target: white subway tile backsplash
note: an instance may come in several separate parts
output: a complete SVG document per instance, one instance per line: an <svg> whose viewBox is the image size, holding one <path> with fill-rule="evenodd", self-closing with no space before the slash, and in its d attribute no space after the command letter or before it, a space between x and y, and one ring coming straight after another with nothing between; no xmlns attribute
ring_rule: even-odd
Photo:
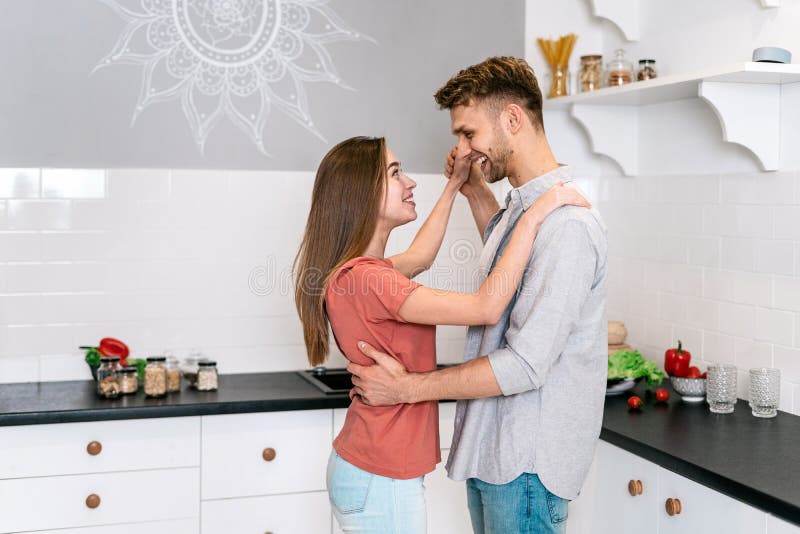
<svg viewBox="0 0 800 534"><path fill-rule="evenodd" d="M795 315L789 312L774 310L763 308L757 308L755 319L755 339L768 342L782 345L791 346L793 341L795 324Z"/></svg>
<svg viewBox="0 0 800 534"><path fill-rule="evenodd" d="M42 198L102 198L106 196L106 171L102 169L41 169Z"/></svg>
<svg viewBox="0 0 800 534"><path fill-rule="evenodd" d="M687 300L687 325L703 330L708 330L717 331L719 328L719 311L720 303L716 300L688 297Z"/></svg>
<svg viewBox="0 0 800 534"><path fill-rule="evenodd" d="M722 242L721 267L725 269L741 271L753 271L755 267L756 240L752 239L740 238L723 237Z"/></svg>
<svg viewBox="0 0 800 534"><path fill-rule="evenodd" d="M794 243L791 241L759 240L756 244L755 259L755 268L756 272L771 273L790 276L794 276Z"/></svg>
<svg viewBox="0 0 800 534"><path fill-rule="evenodd" d="M736 338L733 336L711 331L704 331L703 338L703 348L702 359L707 362L724 363L735 363L735 354Z"/></svg>
<svg viewBox="0 0 800 534"><path fill-rule="evenodd" d="M693 175L689 176L666 176L660 178L660 198L662 202L681 204L714 204L720 202L720 177L716 175Z"/></svg>
<svg viewBox="0 0 800 534"><path fill-rule="evenodd" d="M695 265L719 268L721 255L721 237L687 237L688 263Z"/></svg>
<svg viewBox="0 0 800 534"><path fill-rule="evenodd" d="M780 392L780 399L778 409L787 412L792 412L794 403L794 396L795 384L781 379Z"/></svg>
<svg viewBox="0 0 800 534"><path fill-rule="evenodd" d="M39 358L39 381L86 380L91 379L91 372L84 360L83 353L70 354L44 355Z"/></svg>
<svg viewBox="0 0 800 534"><path fill-rule="evenodd" d="M687 238L681 236L669 235L661 235L659 239L659 255L658 259L660 262L674 264L685 264L688 260L688 243Z"/></svg>
<svg viewBox="0 0 800 534"><path fill-rule="evenodd" d="M659 318L672 323L685 323L687 319L687 313L688 305L687 301L688 297L665 293L659 295Z"/></svg>
<svg viewBox="0 0 800 534"><path fill-rule="evenodd" d="M169 197L170 187L170 171L155 169L110 169L108 173L108 195L113 204L122 205L142 200L165 200Z"/></svg>
<svg viewBox="0 0 800 534"><path fill-rule="evenodd" d="M7 325L20 325L35 324L43 322L43 318L42 314L45 303L44 298L39 294L24 294L22 295L5 295L0 298L0 324Z"/></svg>
<svg viewBox="0 0 800 534"><path fill-rule="evenodd" d="M774 208L774 238L779 239L784 239L800 241L800 206L778 206Z"/></svg>
<svg viewBox="0 0 800 534"><path fill-rule="evenodd" d="M54 232L48 231L41 234L42 244L43 260L48 261L94 260L99 261L106 259L107 244L109 240L109 235L106 231Z"/></svg>
<svg viewBox="0 0 800 534"><path fill-rule="evenodd" d="M36 168L0 168L0 198L38 198L40 195L40 169Z"/></svg>
<svg viewBox="0 0 800 534"><path fill-rule="evenodd" d="M738 304L722 302L719 309L719 329L723 333L748 338L752 338L755 333L755 307L750 305Z"/></svg>
<svg viewBox="0 0 800 534"><path fill-rule="evenodd" d="M4 357L0 352L0 384L8 382L34 382L39 380L39 362L37 357Z"/></svg>
<svg viewBox="0 0 800 534"><path fill-rule="evenodd" d="M43 257L42 233L32 231L16 232L0 232L0 261L10 262L27 261L40 261Z"/></svg>
<svg viewBox="0 0 800 534"><path fill-rule="evenodd" d="M741 338L736 338L734 346L734 359L737 366L743 369L747 369L755 367L773 367L773 352L772 345L768 343L763 343Z"/></svg>
<svg viewBox="0 0 800 534"><path fill-rule="evenodd" d="M733 277L734 285L734 295L733 300L740 303L750 304L767 307L772 307L772 276L758 273L740 272L735 272Z"/></svg>
<svg viewBox="0 0 800 534"><path fill-rule="evenodd" d="M25 355L37 357L42 354L51 353L57 353L61 351L68 350L75 346L73 342L74 329L72 324L42 324L40 325L8 325L7 330L7 344L6 349L9 355Z"/></svg>
<svg viewBox="0 0 800 534"><path fill-rule="evenodd" d="M0 202L0 231L7 230L7 204L4 200Z"/></svg>
<svg viewBox="0 0 800 534"><path fill-rule="evenodd" d="M69 228L70 216L70 202L66 200L15 200L7 200L7 228L13 230L63 230Z"/></svg>
<svg viewBox="0 0 800 534"><path fill-rule="evenodd" d="M784 379L796 382L800 381L800 349L794 349L778 345L774 345L773 350L774 366L781 369L782 379Z"/></svg>
<svg viewBox="0 0 800 534"><path fill-rule="evenodd" d="M774 303L774 307L780 310L800 311L800 278L792 277L776 276L774 279L774 292L773 297Z"/></svg>
<svg viewBox="0 0 800 534"><path fill-rule="evenodd" d="M769 173L755 173L739 174L723 176L721 183L722 203L739 204L758 204L763 205L792 204L795 194L795 180L793 172L773 172Z"/></svg>

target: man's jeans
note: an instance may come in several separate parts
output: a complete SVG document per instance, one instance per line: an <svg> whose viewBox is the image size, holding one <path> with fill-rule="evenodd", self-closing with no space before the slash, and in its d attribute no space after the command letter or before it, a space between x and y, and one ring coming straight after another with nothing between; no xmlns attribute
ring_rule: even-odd
<svg viewBox="0 0 800 534"><path fill-rule="evenodd" d="M494 485L472 478L467 480L467 489L468 505L473 528L475 534L565 534L566 528L568 501L549 492L543 485L536 474L524 473L516 479L506 484Z"/></svg>

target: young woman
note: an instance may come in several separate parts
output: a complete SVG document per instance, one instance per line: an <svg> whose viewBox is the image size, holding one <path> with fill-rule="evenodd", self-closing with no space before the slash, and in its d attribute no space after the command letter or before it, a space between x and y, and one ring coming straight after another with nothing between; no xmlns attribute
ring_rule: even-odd
<svg viewBox="0 0 800 534"><path fill-rule="evenodd" d="M441 245L453 202L470 171L470 154L457 154L455 167L443 193L407 251L384 259L386 242L392 230L417 218L413 196L416 183L405 175L397 158L386 146L383 138L355 137L336 145L324 158L317 172L306 230L295 262L296 282L295 298L311 365L322 365L329 351L329 323L340 351L351 361L364 365L373 363L356 347L361 339L398 359L410 371L422 372L435 370L435 324L476 325L497 323L515 293L528 262L539 225L551 211L566 204L589 206L576 190L559 185L542 195L519 220L507 248L485 281L475 293L465 294L428 288L409 279L431 266ZM327 475L329 494L337 520L344 533L419 534L427 530L423 478L440 460L437 402L371 408L355 397L350 405L343 428L334 442Z"/></svg>

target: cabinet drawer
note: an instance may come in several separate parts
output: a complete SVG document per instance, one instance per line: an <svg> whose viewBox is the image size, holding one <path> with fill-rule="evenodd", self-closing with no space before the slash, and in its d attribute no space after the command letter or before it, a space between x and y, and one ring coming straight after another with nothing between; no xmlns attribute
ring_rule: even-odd
<svg viewBox="0 0 800 534"><path fill-rule="evenodd" d="M199 466L200 418L189 418L149 419L0 427L0 442L2 446L0 457L0 479L153 469L158 468ZM97 454L90 454L89 449Z"/></svg>
<svg viewBox="0 0 800 534"><path fill-rule="evenodd" d="M229 534L233 532L245 534L260 534L266 532L277 534L323 534L331 532L331 509L326 491L296 494L212 501L203 501L202 506L202 534Z"/></svg>
<svg viewBox="0 0 800 534"><path fill-rule="evenodd" d="M204 417L202 424L202 499L210 499L325 490L325 474L332 438L332 410L281 412L211 416Z"/></svg>
<svg viewBox="0 0 800 534"><path fill-rule="evenodd" d="M0 481L0 533L88 526L199 517L199 468L183 468L168 470L134 471L122 473L85 475L7 480ZM93 494L100 498L99 504L94 510L87 506L87 497Z"/></svg>
<svg viewBox="0 0 800 534"><path fill-rule="evenodd" d="M763 534L766 530L767 514L672 472L659 467L659 501L658 530L659 534L675 534L691 532L723 532L727 534ZM667 514L665 503L668 498L680 500L680 514L671 516Z"/></svg>
<svg viewBox="0 0 800 534"><path fill-rule="evenodd" d="M114 525L107 525L43 531L37 531L36 534L197 534L199 531L199 521L196 517L191 519L185 519L139 523L133 523Z"/></svg>

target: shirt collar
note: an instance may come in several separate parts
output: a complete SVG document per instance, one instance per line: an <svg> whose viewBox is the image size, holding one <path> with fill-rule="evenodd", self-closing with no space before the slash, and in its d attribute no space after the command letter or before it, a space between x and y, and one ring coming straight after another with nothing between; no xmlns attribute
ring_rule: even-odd
<svg viewBox="0 0 800 534"><path fill-rule="evenodd" d="M567 165L560 165L557 168L531 180L519 187L511 190L506 197L506 208L510 207L512 203L521 203L523 211L527 210L538 198L538 197L560 181L566 183L572 181L572 175L571 168Z"/></svg>

